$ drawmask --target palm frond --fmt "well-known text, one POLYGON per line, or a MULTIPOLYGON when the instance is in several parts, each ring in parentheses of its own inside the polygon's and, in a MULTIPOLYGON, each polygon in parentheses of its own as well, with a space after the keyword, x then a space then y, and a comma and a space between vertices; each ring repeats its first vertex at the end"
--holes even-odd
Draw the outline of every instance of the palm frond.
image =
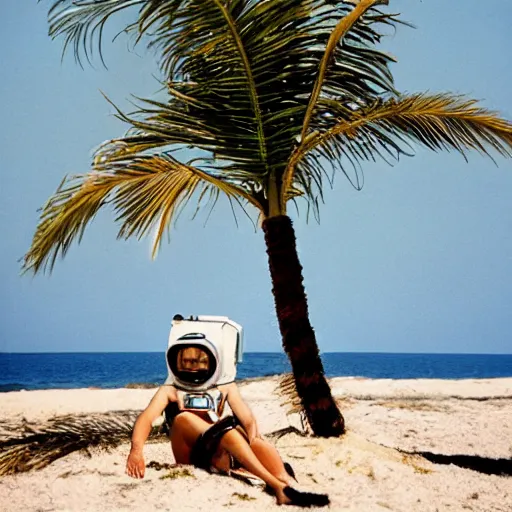
POLYGON ((307 420, 305 411, 300 398, 297 392, 293 373, 286 373, 280 376, 277 387, 277 395, 281 397, 281 406, 286 408, 286 415, 299 414, 301 429, 299 430, 293 427, 289 427, 267 434, 270 437, 278 437, 290 431, 294 431, 300 435, 307 435, 312 433, 311 428, 307 420))
POLYGON ((94 48, 93 43, 96 37, 98 38, 98 45, 100 57, 103 63, 102 50, 102 36, 105 25, 110 17, 122 10, 145 4, 146 0, 56 0, 48 12, 49 26, 49 33, 51 37, 64 36, 63 55, 70 45, 73 49, 76 61, 81 65, 81 54, 85 56, 86 60, 90 63, 94 48))
POLYGON ((301 137, 301 142, 304 140, 307 133, 314 108, 320 95, 321 89, 323 85, 329 62, 332 60, 334 52, 340 41, 349 31, 357 21, 361 19, 368 10, 377 5, 383 4, 387 5, 390 0, 351 0, 355 5, 354 9, 339 21, 329 37, 326 48, 319 66, 318 73, 307 107, 303 123, 301 137))
POLYGON ((172 20, 179 5, 186 0, 55 0, 48 12, 49 34, 52 38, 64 36, 63 54, 72 46, 75 59, 81 66, 83 56, 91 65, 96 43, 97 51, 103 64, 105 65, 102 53, 103 35, 105 27, 110 18, 122 11, 131 9, 134 13, 132 22, 125 26, 120 32, 130 33, 134 32, 137 36, 136 43, 147 33, 158 28, 161 24, 172 20))
POLYGON ((41 218, 29 250, 24 259, 23 270, 37 272, 42 268, 51 270, 58 255, 64 256, 75 239, 80 241, 86 227, 101 207, 111 203, 121 225, 118 236, 125 239, 134 236, 141 238, 155 225, 156 229, 152 253, 155 255, 165 230, 195 192, 199 193, 199 208, 204 197, 215 203, 221 192, 241 204, 246 201, 258 207, 258 202, 241 186, 218 175, 179 162, 169 154, 155 155, 128 155, 122 158, 109 147, 96 156, 96 165, 94 170, 88 174, 72 177, 63 181, 56 192, 42 209, 41 218), (115 154, 115 158, 109 160, 105 155, 109 152, 115 154))
MULTIPOLYGON (((0 440, 0 476, 41 469, 58 459, 77 451, 94 448, 105 449, 115 448, 121 443, 129 441, 135 421, 140 411, 119 411, 103 414, 96 414, 79 416, 69 415, 56 417, 42 425, 31 424, 26 422, 15 426, 16 436, 10 438, 3 436, 0 440)), ((154 427, 150 435, 152 439, 158 439, 162 432, 160 427, 154 427)), ((167 439, 161 435, 162 441, 167 439)))
MULTIPOLYGON (((164 137, 169 144, 182 143, 211 152, 214 157, 225 163, 223 170, 243 171, 246 177, 252 174, 257 185, 266 188, 265 182, 272 173, 279 185, 290 154, 300 138, 302 124, 322 58, 324 73, 319 99, 331 99, 339 103, 356 102, 363 105, 371 104, 380 93, 394 94, 393 81, 387 65, 394 60, 373 47, 380 40, 379 25, 394 25, 395 17, 370 8, 346 29, 342 41, 333 43, 332 34, 341 18, 353 10, 345 1, 303 0, 275 0, 268 2, 253 0, 176 0, 167 2, 126 0, 62 0, 55 3, 50 15, 52 35, 65 35, 65 45, 73 45, 76 54, 91 48, 94 39, 100 43, 105 21, 120 9, 138 7, 138 22, 130 26, 158 53, 171 101, 142 109, 138 127, 147 137, 164 137), (329 58, 324 52, 329 42, 329 58)), ((318 116, 309 121, 314 131, 318 116)))
POLYGON ((492 158, 492 152, 505 157, 512 157, 512 123, 502 118, 496 113, 478 106, 476 101, 464 97, 447 94, 428 95, 418 94, 377 102, 369 108, 350 110, 343 108, 329 129, 311 134, 304 144, 293 153, 288 165, 286 186, 301 190, 314 178, 320 187, 325 164, 319 157, 324 157, 344 171, 348 161, 356 167, 362 162, 379 158, 396 162, 403 153, 410 155, 411 143, 418 143, 434 151, 445 150, 456 150, 466 158, 468 151, 473 150, 492 158))

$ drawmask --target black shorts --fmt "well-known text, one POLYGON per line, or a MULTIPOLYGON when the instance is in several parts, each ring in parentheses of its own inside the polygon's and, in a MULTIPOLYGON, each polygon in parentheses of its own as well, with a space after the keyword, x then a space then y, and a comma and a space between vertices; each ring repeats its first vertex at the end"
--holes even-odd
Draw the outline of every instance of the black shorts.
MULTIPOLYGON (((223 435, 234 428, 241 427, 241 423, 235 415, 231 415, 224 418, 215 423, 202 434, 200 435, 192 449, 191 454, 191 464, 201 469, 210 470, 212 459, 216 452, 223 435)), ((182 412, 179 408, 177 402, 170 402, 165 410, 165 417, 170 432, 174 419, 182 412)), ((232 465, 237 465, 233 460, 232 465)))
POLYGON ((223 436, 229 431, 238 427, 240 424, 239 420, 234 416, 228 416, 220 420, 199 436, 191 451, 191 464, 201 469, 210 470, 212 463, 212 459, 216 452, 223 436))

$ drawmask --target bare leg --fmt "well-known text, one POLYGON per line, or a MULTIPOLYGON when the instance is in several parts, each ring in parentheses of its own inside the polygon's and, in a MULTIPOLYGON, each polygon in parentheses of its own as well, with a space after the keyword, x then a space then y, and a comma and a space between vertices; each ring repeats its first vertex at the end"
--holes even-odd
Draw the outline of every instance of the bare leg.
POLYGON ((280 480, 288 485, 292 485, 292 479, 286 471, 282 460, 276 448, 272 444, 265 440, 260 438, 257 438, 249 445, 257 457, 266 469, 280 480))
POLYGON ((256 456, 244 436, 238 430, 234 429, 224 434, 220 444, 225 449, 232 455, 249 471, 261 479, 274 490, 278 504, 289 504, 298 505, 303 507, 320 506, 325 506, 329 504, 329 500, 328 495, 303 492, 298 491, 292 488, 273 475, 267 470, 256 456))
MULTIPOLYGON (((232 455, 250 472, 261 479, 273 489, 279 504, 302 504, 301 506, 317 505, 323 506, 329 503, 326 495, 314 495, 310 493, 301 493, 292 489, 285 483, 268 471, 260 461, 243 435, 238 430, 234 429, 225 433, 220 442, 220 447, 232 455), (322 499, 320 503, 317 498, 322 499)), ((190 453, 199 436, 212 425, 192 413, 183 412, 176 417, 171 432, 171 441, 176 462, 186 464, 190 463, 190 453)))
POLYGON ((269 472, 260 461, 242 434, 235 429, 227 432, 223 437, 220 444, 226 450, 240 462, 246 469, 259 478, 260 478, 273 489, 276 495, 278 503, 282 504, 290 501, 285 495, 283 490, 286 486, 286 484, 269 472))
MULTIPOLYGON (((269 472, 258 459, 245 439, 235 428, 225 434, 221 439, 220 446, 234 457, 249 471, 262 480, 274 490, 279 503, 286 503, 288 500, 282 491, 285 486, 285 484, 269 472)), ((171 432, 171 440, 173 452, 177 463, 181 463, 185 464, 190 463, 190 453, 199 436, 212 425, 192 413, 185 412, 178 415, 174 421, 171 432)))
POLYGON ((170 436, 173 453, 177 463, 182 464, 189 464, 191 451, 199 436, 207 430, 211 425, 206 421, 194 414, 189 412, 181 412, 175 419, 173 423, 170 436))

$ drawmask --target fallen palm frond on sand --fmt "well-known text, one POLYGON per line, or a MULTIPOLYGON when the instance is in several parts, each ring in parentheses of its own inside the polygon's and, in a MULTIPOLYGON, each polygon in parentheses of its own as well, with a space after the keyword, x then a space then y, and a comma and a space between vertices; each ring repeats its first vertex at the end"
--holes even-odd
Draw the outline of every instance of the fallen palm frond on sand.
MULTIPOLYGON (((13 437, 7 437, 5 425, 0 438, 0 475, 12 474, 42 468, 56 460, 78 450, 86 451, 92 448, 108 449, 113 448, 128 440, 131 434, 134 422, 140 411, 120 411, 105 414, 83 415, 68 415, 55 417, 42 425, 37 425, 26 422, 15 426, 11 424, 9 430, 13 433, 13 437)), ((159 428, 155 428, 151 434, 153 438, 159 434, 159 428)))

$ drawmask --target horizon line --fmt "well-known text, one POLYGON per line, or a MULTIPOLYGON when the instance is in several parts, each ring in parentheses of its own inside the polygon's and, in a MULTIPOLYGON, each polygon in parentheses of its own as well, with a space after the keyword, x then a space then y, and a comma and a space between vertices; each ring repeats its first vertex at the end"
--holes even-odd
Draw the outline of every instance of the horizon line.
MULTIPOLYGON (((510 356, 512 353, 504 353, 492 352, 488 353, 478 352, 416 352, 372 351, 320 351, 320 355, 337 354, 378 354, 401 355, 475 355, 510 356)), ((54 351, 22 352, 0 351, 0 355, 30 355, 53 354, 71 355, 72 354, 159 354, 163 354, 166 350, 153 350, 149 351, 54 351)), ((279 354, 286 355, 284 351, 247 351, 242 354, 279 354)))

